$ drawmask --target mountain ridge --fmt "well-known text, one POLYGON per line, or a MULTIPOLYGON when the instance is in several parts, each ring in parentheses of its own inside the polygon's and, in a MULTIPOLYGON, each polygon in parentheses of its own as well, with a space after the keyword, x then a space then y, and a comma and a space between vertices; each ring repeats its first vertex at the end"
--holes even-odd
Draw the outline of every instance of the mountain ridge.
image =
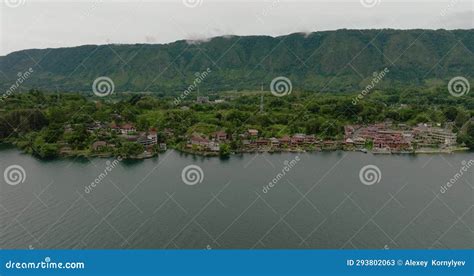
POLYGON ((18 77, 18 73, 34 67, 34 72, 22 85, 23 89, 34 88, 46 90, 89 91, 95 78, 108 75, 114 82, 116 91, 149 91, 167 93, 185 90, 195 80, 195 74, 210 69, 211 73, 200 84, 201 91, 260 89, 261 85, 269 85, 272 79, 279 76, 290 78, 295 89, 304 90, 354 91, 365 87, 373 78, 372 74, 389 68, 390 72, 380 83, 380 88, 398 86, 403 87, 432 85, 459 75, 471 79, 474 74, 474 29, 462 30, 426 30, 420 29, 406 30, 384 29, 352 30, 342 30, 305 33, 296 33, 280 36, 222 36, 201 40, 183 40, 162 44, 130 44, 84 45, 72 47, 21 50, 0 57, 0 87, 7 89, 18 77))
POLYGON ((193 39, 180 39, 168 42, 158 43, 119 43, 97 44, 85 44, 73 46, 58 47, 36 48, 32 48, 17 50, 9 53, 5 55, 0 55, 0 58, 8 56, 8 55, 25 51, 44 50, 68 49, 80 47, 91 46, 112 46, 135 45, 159 45, 163 46, 180 42, 208 42, 213 39, 216 38, 243 37, 247 38, 258 37, 279 38, 284 37, 291 35, 301 35, 305 36, 316 33, 320 33, 342 31, 379 31, 383 30, 396 31, 444 31, 448 32, 455 31, 469 31, 474 29, 422 29, 418 28, 412 29, 396 29, 392 28, 372 29, 352 29, 342 28, 342 29, 307 32, 303 31, 274 36, 270 35, 237 35, 233 34, 213 36, 209 37, 193 39))

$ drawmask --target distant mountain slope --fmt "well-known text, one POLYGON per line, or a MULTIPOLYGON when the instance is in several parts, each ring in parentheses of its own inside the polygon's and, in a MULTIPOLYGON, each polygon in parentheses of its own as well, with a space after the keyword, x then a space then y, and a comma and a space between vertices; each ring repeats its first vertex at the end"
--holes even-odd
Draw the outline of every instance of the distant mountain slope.
POLYGON ((318 32, 307 34, 298 33, 279 37, 257 36, 243 36, 217 37, 208 41, 198 42, 179 41, 168 44, 105 45, 101 46, 90 45, 68 48, 18 51, 0 58, 0 87, 6 89, 16 81, 18 72, 26 72, 31 66, 34 71, 22 86, 51 90, 80 91, 90 91, 92 82, 99 76, 108 76, 113 80, 117 91, 158 91, 163 93, 182 91, 192 84, 196 73, 210 68, 211 72, 201 83, 201 90, 224 90, 259 89, 263 83, 266 87, 273 78, 282 75, 290 78, 295 89, 336 91, 347 90, 358 90, 366 86, 373 78, 373 73, 389 68, 389 72, 380 86, 402 86, 423 85, 438 80, 447 80, 455 76, 474 77, 474 30, 387 30, 345 30, 318 32))

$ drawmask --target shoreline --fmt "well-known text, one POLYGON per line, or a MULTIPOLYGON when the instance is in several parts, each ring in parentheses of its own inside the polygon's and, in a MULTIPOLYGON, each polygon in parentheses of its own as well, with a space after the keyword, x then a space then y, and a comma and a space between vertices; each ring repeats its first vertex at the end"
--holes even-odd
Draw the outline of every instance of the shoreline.
POLYGON ((5 149, 15 149, 23 153, 42 160, 59 160, 73 158, 101 158, 105 159, 110 158, 121 158, 124 160, 144 160, 157 157, 170 150, 173 150, 180 153, 203 157, 208 157, 229 158, 236 155, 243 154, 255 154, 266 153, 270 154, 277 153, 307 153, 330 152, 342 151, 343 152, 357 152, 365 154, 380 155, 420 155, 443 154, 447 154, 466 153, 470 152, 468 147, 459 147, 447 149, 424 148, 408 152, 386 151, 379 151, 355 149, 350 150, 346 149, 288 149, 284 150, 280 149, 278 150, 270 149, 244 150, 232 152, 228 155, 221 156, 218 152, 212 152, 194 151, 186 149, 174 148, 170 148, 165 151, 154 153, 143 153, 142 155, 125 157, 111 153, 97 153, 87 154, 83 151, 66 154, 61 154, 56 157, 50 158, 41 158, 33 154, 24 151, 12 144, 1 143, 0 146, 0 152, 5 149))

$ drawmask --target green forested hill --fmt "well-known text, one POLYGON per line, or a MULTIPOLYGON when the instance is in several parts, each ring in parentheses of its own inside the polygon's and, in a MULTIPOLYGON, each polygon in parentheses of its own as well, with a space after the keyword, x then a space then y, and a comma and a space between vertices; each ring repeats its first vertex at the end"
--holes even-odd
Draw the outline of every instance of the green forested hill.
POLYGON ((386 30, 345 30, 318 32, 307 34, 297 33, 279 37, 257 36, 243 36, 218 37, 207 41, 197 42, 179 41, 168 44, 102 45, 90 45, 68 48, 17 51, 0 58, 0 87, 4 90, 16 82, 18 72, 26 72, 31 66, 35 72, 22 84, 22 89, 33 88, 48 90, 77 91, 90 91, 92 82, 99 76, 108 76, 115 82, 115 91, 151 91, 169 93, 182 91, 192 84, 196 73, 210 68, 211 72, 200 85, 201 91, 259 89, 262 84, 267 86, 273 78, 282 75, 291 79, 294 89, 314 91, 319 90, 336 91, 359 90, 367 85, 373 79, 373 73, 388 67, 390 71, 379 86, 384 87, 400 87, 438 84, 457 76, 463 76, 471 80, 474 75, 474 30, 386 30))

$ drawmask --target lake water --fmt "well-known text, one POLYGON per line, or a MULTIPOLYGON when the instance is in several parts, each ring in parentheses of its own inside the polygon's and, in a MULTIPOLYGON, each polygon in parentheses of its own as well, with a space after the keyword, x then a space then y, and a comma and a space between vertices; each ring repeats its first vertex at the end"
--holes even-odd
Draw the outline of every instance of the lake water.
POLYGON ((414 248, 473 248, 474 212, 474 166, 470 167, 447 188, 441 188, 460 171, 464 163, 474 158, 472 152, 447 155, 376 155, 352 152, 253 154, 234 156, 226 160, 199 157, 168 151, 157 158, 131 162, 121 161, 94 186, 90 186, 107 167, 106 159, 67 159, 51 161, 41 161, 12 149, 0 150, 0 248, 7 248, 214 248, 373 248, 377 249, 414 248), (183 183, 182 170, 189 165, 197 165, 202 171, 203 181, 192 186, 183 183), (12 165, 19 165, 24 171, 24 182, 16 185, 7 184, 3 172, 12 165), (380 172, 374 171, 380 181, 368 186, 361 182, 359 173, 365 165, 374 165, 380 172), (267 186, 275 177, 274 186, 267 186), (286 164, 288 170, 281 174, 286 164))

